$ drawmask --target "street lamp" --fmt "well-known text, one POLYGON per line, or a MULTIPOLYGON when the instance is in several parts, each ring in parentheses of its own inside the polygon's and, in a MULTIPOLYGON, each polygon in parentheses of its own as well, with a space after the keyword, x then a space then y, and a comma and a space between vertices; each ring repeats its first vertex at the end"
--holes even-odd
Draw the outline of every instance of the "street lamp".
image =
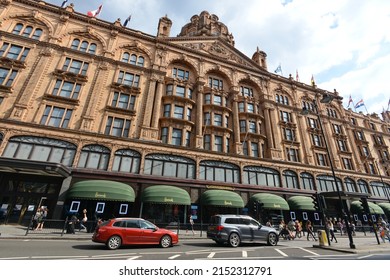
MULTIPOLYGON (((326 151, 329 161, 330 166, 332 173, 338 196, 338 198, 344 219, 346 222, 346 228, 349 240, 349 245, 352 250, 356 248, 353 242, 353 240, 350 226, 349 224, 348 209, 345 208, 342 200, 341 193, 340 189, 338 185, 332 158, 331 157, 329 148, 324 131, 321 118, 318 107, 317 102, 317 95, 313 103, 315 110, 315 112, 310 111, 308 108, 304 107, 301 113, 302 115, 306 115, 311 112, 317 115, 318 120, 320 128, 324 141, 326 151)), ((320 103, 328 104, 333 100, 333 96, 325 94, 320 101, 320 103)))

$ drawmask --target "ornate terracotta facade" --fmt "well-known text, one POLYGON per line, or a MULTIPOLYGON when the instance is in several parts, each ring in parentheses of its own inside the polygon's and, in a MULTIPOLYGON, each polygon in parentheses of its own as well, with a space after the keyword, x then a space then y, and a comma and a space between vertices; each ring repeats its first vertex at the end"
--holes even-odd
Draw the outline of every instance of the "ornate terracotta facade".
MULTIPOLYGON (((8 180, 19 172, 33 180, 39 176, 60 178, 59 187, 51 201, 59 217, 66 200, 66 191, 78 180, 99 179, 119 181, 130 185, 138 195, 149 185, 169 184, 184 189, 191 195, 191 203, 199 204, 202 193, 207 189, 224 188, 239 194, 247 205, 252 194, 268 192, 287 198, 296 195, 310 195, 328 190, 331 171, 323 137, 326 137, 332 161, 343 192, 367 194, 373 202, 389 201, 389 164, 390 126, 376 115, 367 115, 344 109, 339 93, 328 91, 268 72, 266 53, 257 48, 250 59, 234 47, 234 37, 217 16, 204 11, 193 16, 177 37, 170 37, 172 22, 167 16, 160 19, 156 36, 123 27, 119 20, 111 23, 78 13, 71 4, 64 9, 41 1, 13 0, 1 0, 0 5, 0 71, 0 131, 2 140, 0 148, 2 179, 8 180), (66 175, 52 174, 45 169, 31 172, 25 167, 19 171, 17 165, 8 166, 12 160, 20 160, 57 163, 69 171, 66 175), (318 107, 318 112, 304 116, 301 111, 304 106, 312 109, 318 107), (333 99, 330 104, 319 103, 320 98, 330 95, 333 99), (319 130, 317 113, 321 116, 325 135, 319 130), (33 152, 21 152, 24 147, 33 152), (42 145, 41 155, 36 149, 42 145), (138 167, 127 166, 131 162, 138 167)), ((11 197, 7 202, 3 194, 3 204, 14 203, 11 197)))

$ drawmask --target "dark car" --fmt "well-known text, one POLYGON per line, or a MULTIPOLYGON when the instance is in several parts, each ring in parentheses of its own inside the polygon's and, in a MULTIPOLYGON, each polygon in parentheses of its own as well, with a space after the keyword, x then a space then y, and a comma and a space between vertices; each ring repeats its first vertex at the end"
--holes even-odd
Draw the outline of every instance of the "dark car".
POLYGON ((102 223, 96 228, 92 238, 92 242, 103 243, 110 249, 116 249, 123 245, 127 245, 154 244, 159 245, 164 248, 166 248, 178 243, 178 236, 175 232, 165 229, 159 228, 149 221, 139 218, 115 218, 102 223))
POLYGON ((233 247, 238 247, 243 242, 264 242, 272 246, 276 246, 278 242, 278 235, 275 229, 261 224, 250 216, 242 215, 216 215, 211 217, 211 220, 207 232, 207 237, 213 240, 218 244, 222 244, 226 243, 233 247))

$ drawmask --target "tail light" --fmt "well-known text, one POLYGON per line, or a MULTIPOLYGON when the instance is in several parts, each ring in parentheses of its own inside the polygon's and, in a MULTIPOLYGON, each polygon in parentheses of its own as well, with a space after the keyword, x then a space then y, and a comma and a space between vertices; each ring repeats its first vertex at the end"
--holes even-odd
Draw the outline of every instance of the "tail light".
POLYGON ((220 225, 216 227, 217 232, 218 231, 222 231, 224 227, 225 226, 220 225))

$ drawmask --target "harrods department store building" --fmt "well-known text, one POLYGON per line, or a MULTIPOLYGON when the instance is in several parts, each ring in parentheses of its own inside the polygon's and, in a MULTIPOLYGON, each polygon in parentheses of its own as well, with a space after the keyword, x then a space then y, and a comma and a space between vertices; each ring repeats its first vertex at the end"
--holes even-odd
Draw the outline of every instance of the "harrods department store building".
POLYGON ((390 137, 389 112, 382 115, 357 113, 343 108, 342 98, 337 91, 331 92, 268 72, 266 53, 254 47, 253 57, 248 57, 234 47, 234 37, 216 15, 204 11, 190 18, 177 37, 171 34, 172 21, 167 17, 159 18, 156 36, 122 26, 121 21, 109 22, 78 13, 73 5, 63 8, 40 1, 16 0, 0 0, 0 204, 3 221, 7 223, 26 223, 40 206, 48 206, 50 219, 62 219, 72 211, 80 213, 86 207, 91 218, 95 212, 104 219, 123 216, 140 216, 161 224, 177 221, 185 223, 192 214, 196 223, 208 223, 210 215, 217 213, 242 213, 254 216, 262 221, 276 217, 307 219, 320 223, 316 210, 311 202, 315 193, 323 194, 326 201, 326 215, 339 218, 342 205, 346 206, 352 217, 365 221, 368 214, 390 218, 390 157, 389 153, 390 137), (367 197, 372 211, 365 213, 358 202, 361 197, 367 197), (307 115, 302 114, 302 107, 310 109, 307 115), (329 104, 320 102, 331 96, 329 104), (342 204, 335 194, 342 194, 342 204))

